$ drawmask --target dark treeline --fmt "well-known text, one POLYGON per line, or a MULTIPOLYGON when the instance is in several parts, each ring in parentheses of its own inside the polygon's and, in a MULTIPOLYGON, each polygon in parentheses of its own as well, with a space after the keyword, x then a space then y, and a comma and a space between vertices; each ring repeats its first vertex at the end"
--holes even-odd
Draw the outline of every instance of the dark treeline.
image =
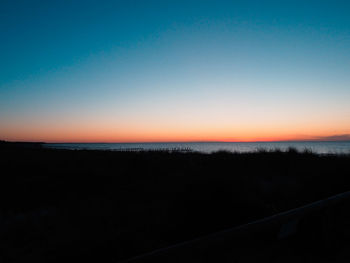
POLYGON ((68 256, 81 260, 92 259, 116 261, 245 223, 350 190, 350 155, 317 155, 309 152, 299 153, 292 149, 286 152, 275 151, 239 154, 223 152, 204 154, 193 152, 173 152, 162 151, 130 152, 55 150, 42 148, 36 144, 32 147, 2 142, 0 146, 1 157, 0 198, 0 241, 2 262, 60 262, 68 256))

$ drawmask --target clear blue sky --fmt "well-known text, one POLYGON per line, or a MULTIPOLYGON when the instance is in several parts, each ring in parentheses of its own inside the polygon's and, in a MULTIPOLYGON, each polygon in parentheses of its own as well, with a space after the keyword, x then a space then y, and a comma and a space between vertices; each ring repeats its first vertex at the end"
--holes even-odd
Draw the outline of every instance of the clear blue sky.
POLYGON ((350 133, 350 1, 121 1, 2 1, 0 6, 0 139, 18 140, 67 141, 136 141, 203 140, 255 140, 316 138, 350 133))

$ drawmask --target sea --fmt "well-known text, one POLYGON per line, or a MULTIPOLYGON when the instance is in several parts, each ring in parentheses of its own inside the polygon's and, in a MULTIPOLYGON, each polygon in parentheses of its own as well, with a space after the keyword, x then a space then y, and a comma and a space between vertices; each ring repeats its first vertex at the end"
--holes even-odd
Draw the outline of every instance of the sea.
POLYGON ((193 151, 205 153, 211 153, 221 151, 225 151, 242 153, 253 152, 264 150, 269 151, 277 150, 286 151, 291 148, 293 148, 300 152, 309 151, 319 154, 350 154, 350 141, 294 141, 282 142, 277 142, 182 142, 146 143, 48 143, 44 144, 45 147, 58 149, 81 150, 100 150, 123 151, 152 151, 156 150, 179 151, 193 151))

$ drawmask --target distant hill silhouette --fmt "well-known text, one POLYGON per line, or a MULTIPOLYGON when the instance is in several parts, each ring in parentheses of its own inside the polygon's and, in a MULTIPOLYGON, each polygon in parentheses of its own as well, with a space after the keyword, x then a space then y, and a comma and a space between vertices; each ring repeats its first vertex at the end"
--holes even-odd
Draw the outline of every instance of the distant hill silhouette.
POLYGON ((340 135, 326 136, 320 137, 315 138, 320 141, 350 141, 350 134, 344 134, 340 135))

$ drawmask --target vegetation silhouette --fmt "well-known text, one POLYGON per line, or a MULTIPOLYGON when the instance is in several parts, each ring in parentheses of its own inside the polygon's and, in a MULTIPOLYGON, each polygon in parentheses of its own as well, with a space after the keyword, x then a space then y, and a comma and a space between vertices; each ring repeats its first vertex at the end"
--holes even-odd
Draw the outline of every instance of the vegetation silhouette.
POLYGON ((267 151, 263 149, 253 153, 233 153, 222 151, 210 154, 187 151, 124 151, 60 150, 48 149, 39 144, 20 144, 0 142, 1 159, 0 196, 0 230, 1 262, 60 262, 69 256, 81 260, 89 259, 104 260, 123 260, 147 252, 245 223, 284 211, 343 192, 350 190, 350 155, 317 155, 307 150, 299 152, 292 148, 284 152, 279 150, 267 151))

